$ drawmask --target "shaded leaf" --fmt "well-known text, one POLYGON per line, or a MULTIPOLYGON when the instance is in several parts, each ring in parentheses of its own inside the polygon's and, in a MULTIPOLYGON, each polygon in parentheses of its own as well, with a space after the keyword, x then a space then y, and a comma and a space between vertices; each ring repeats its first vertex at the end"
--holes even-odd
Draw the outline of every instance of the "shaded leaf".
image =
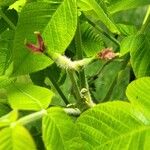
POLYGON ((126 67, 125 69, 120 71, 118 74, 117 81, 116 80, 116 85, 114 87, 110 100, 114 100, 118 99, 123 100, 127 99, 126 96, 125 92, 128 85, 130 81, 129 82, 130 78, 130 69, 131 69, 130 67, 126 67))
MULTIPOLYGON (((12 10, 5 8, 7 9, 4 9, 0 10, 0 33, 4 32, 7 28, 13 29, 12 28, 8 22, 7 23, 7 18, 11 23, 12 21, 12 24, 16 25, 18 20, 18 16, 17 12, 13 9, 10 9, 12 10)), ((10 32, 9 30, 8 32, 10 32)))
POLYGON ((139 7, 137 8, 126 10, 119 12, 116 13, 112 15, 113 18, 115 23, 119 23, 127 25, 133 25, 137 27, 137 28, 141 28, 143 21, 145 17, 147 11, 147 7, 139 7))
POLYGON ((11 62, 12 52, 13 40, 14 36, 14 32, 9 31, 5 31, 5 33, 4 31, 0 38, 0 75, 4 75, 6 71, 6 70, 9 66, 11 62))
POLYGON ((0 0, 0 6, 8 6, 12 4, 16 1, 18 0, 0 0))
POLYGON ((104 44, 102 38, 98 33, 92 26, 87 23, 83 23, 85 24, 82 24, 81 28, 82 36, 82 44, 84 52, 85 52, 88 57, 96 55, 98 52, 104 48, 104 44))
POLYGON ((119 11, 125 10, 138 7, 141 6, 147 5, 150 4, 150 1, 148 0, 143 0, 145 1, 141 0, 124 0, 126 1, 122 0, 111 0, 110 3, 110 7, 108 9, 111 13, 115 13, 119 11))
MULTIPOLYGON (((119 59, 120 62, 116 61, 114 61, 108 64, 104 67, 103 68, 104 63, 99 66, 99 70, 97 71, 98 75, 95 81, 94 82, 95 87, 95 91, 91 92, 93 93, 95 98, 97 99, 95 100, 102 101, 106 101, 110 100, 111 94, 112 96, 113 90, 114 88, 117 83, 117 77, 119 72, 122 68, 124 62, 121 62, 121 59, 120 61, 119 59)), ((122 92, 121 90, 120 92, 122 92)))
MULTIPOLYGON (((10 111, 12 110, 6 105, 2 103, 0 103, 0 109, 1 107, 0 112, 0 117, 3 117, 1 116, 5 115, 10 111)), ((1 98, 0 100, 1 102, 1 98)))

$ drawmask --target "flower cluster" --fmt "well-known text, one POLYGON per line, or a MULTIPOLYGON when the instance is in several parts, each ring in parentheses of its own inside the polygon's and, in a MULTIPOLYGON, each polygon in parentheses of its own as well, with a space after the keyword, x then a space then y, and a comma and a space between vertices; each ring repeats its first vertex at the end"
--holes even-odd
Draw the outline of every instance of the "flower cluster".
POLYGON ((118 57, 118 53, 113 52, 112 48, 108 48, 104 49, 96 55, 98 55, 98 59, 99 58, 103 60, 110 60, 116 57, 117 55, 118 57))

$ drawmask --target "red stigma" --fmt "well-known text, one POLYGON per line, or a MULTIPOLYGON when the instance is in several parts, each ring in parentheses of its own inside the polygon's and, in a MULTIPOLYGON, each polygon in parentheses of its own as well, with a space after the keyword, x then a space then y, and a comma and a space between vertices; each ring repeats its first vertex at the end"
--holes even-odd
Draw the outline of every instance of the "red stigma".
POLYGON ((37 35, 37 41, 38 45, 34 45, 36 44, 26 42, 25 44, 27 48, 31 49, 33 52, 43 52, 45 49, 44 42, 42 37, 40 33, 41 32, 34 32, 35 35, 37 35))

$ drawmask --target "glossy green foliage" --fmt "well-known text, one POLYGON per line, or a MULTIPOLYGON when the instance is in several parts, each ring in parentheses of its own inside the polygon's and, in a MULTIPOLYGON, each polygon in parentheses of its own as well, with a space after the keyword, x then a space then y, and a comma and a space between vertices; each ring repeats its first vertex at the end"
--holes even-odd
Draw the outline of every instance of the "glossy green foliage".
POLYGON ((49 105, 51 101, 53 94, 51 91, 45 88, 36 86, 35 85, 27 84, 19 84, 15 83, 17 84, 13 84, 8 87, 8 96, 9 102, 11 106, 13 109, 28 110, 37 110, 46 109, 49 105))
POLYGON ((104 11, 102 7, 101 9, 101 6, 94 0, 79 0, 78 4, 82 11, 84 11, 86 14, 91 16, 92 18, 93 16, 93 19, 99 20, 105 24, 106 26, 110 31, 118 33, 119 32, 116 26, 113 22, 104 11))
POLYGON ((108 0, 110 1, 110 5, 109 9, 110 13, 116 13, 116 12, 128 9, 135 8, 141 6, 147 5, 150 4, 150 1, 148 0, 143 0, 145 1, 141 0, 125 0, 127 1, 121 0, 108 0))
POLYGON ((148 77, 143 77, 145 78, 141 78, 132 82, 128 87, 126 92, 127 96, 131 103, 141 110, 142 111, 147 115, 149 120, 150 120, 150 109, 149 111, 150 103, 150 98, 149 94, 150 86, 150 78, 148 77))
POLYGON ((10 127, 2 129, 0 133, 0 149, 3 150, 18 150, 23 149, 21 150, 26 150, 28 146, 28 149, 32 150, 36 150, 36 147, 28 131, 22 126, 16 126, 14 127, 10 127))
POLYGON ((47 150, 52 150, 57 149, 68 150, 72 149, 74 150, 83 149, 83 145, 84 146, 81 140, 80 135, 77 129, 77 128, 73 122, 73 121, 62 109, 58 108, 51 108, 48 110, 48 114, 43 118, 42 125, 43 135, 43 139, 45 143, 45 148, 46 146, 47 150))
POLYGON ((122 102, 111 102, 109 103, 101 104, 88 111, 87 111, 81 115, 78 119, 77 124, 79 127, 82 138, 89 144, 90 149, 95 150, 95 149, 100 150, 102 149, 107 150, 107 149, 118 150, 122 149, 125 150, 133 149, 138 150, 142 149, 147 150, 149 147, 150 130, 150 126, 146 124, 144 120, 141 120, 144 118, 140 118, 140 112, 135 111, 130 104, 122 102))
POLYGON ((76 1, 74 0, 72 1, 64 1, 62 4, 61 1, 42 2, 36 3, 35 4, 31 3, 27 4, 21 12, 19 22, 17 26, 17 29, 15 37, 14 52, 14 60, 15 58, 14 67, 14 75, 17 75, 29 73, 40 70, 48 66, 53 62, 42 54, 37 53, 33 53, 26 48, 27 47, 23 44, 26 38, 29 41, 33 41, 37 42, 33 39, 36 39, 34 34, 32 34, 36 31, 40 31, 42 33, 45 40, 45 44, 47 47, 49 51, 60 52, 64 52, 67 46, 68 46, 72 39, 76 29, 77 15, 76 5, 76 1))
POLYGON ((50 60, 42 54, 37 53, 33 53, 28 49, 26 47, 24 43, 26 39, 27 40, 31 42, 35 42, 36 44, 36 38, 34 34, 35 31, 39 31, 42 33, 44 29, 48 23, 51 18, 51 17, 58 7, 60 3, 56 4, 50 3, 40 2, 38 3, 32 3, 26 4, 22 11, 21 12, 16 31, 15 38, 14 46, 13 50, 14 56, 13 56, 15 61, 14 62, 14 75, 17 75, 29 73, 34 71, 42 69, 46 67, 52 63, 52 61, 50 60))
POLYGON ((44 30, 43 34, 46 44, 48 48, 48 51, 52 52, 56 52, 63 53, 70 43, 73 38, 74 35, 76 30, 77 22, 77 9, 76 0, 64 0, 64 1, 60 6, 56 12, 52 17, 50 22, 49 22, 44 30))
POLYGON ((8 126, 13 122, 17 120, 18 116, 18 111, 15 110, 8 113, 8 114, 1 117, 0 120, 0 128, 2 128, 8 126))
POLYGON ((150 146, 150 76, 150 6, 149 8, 150 0, 17 0, 0 0, 0 150, 149 150, 150 146))

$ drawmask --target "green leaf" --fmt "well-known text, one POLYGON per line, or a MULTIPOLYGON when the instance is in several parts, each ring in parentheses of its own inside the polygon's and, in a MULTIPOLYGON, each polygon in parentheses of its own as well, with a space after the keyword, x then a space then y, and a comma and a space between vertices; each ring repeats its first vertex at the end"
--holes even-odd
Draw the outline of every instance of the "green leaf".
POLYGON ((18 116, 18 111, 14 110, 5 115, 0 118, 0 128, 10 125, 11 123, 17 120, 18 116))
POLYGON ((109 13, 115 13, 119 11, 125 10, 138 7, 150 4, 150 1, 148 0, 110 0, 113 2, 110 2, 110 7, 107 9, 111 12, 109 13))
POLYGON ((0 0, 0 6, 8 6, 12 4, 16 1, 18 0, 0 0))
POLYGON ((14 82, 14 78, 10 78, 6 76, 0 76, 0 89, 3 88, 7 87, 9 85, 14 82))
POLYGON ((141 28, 143 21, 145 17, 147 11, 147 7, 139 7, 137 8, 126 10, 119 12, 118 12, 114 14, 113 14, 112 18, 113 17, 115 23, 119 23, 127 25, 132 25, 136 26, 137 29, 141 28))
POLYGON ((0 21, 4 22, 2 23, 5 27, 5 29, 9 28, 13 30, 15 27, 17 23, 18 19, 18 15, 17 11, 13 9, 8 9, 7 7, 4 9, 0 10, 1 21, 0 19, 0 21), (13 28, 12 26, 13 24, 13 28))
POLYGON ((55 3, 51 1, 52 2, 35 2, 27 4, 25 6, 22 10, 20 14, 19 20, 17 26, 15 37, 13 50, 14 56, 13 55, 14 64, 14 68, 13 75, 17 75, 26 74, 43 69, 50 65, 52 62, 49 58, 42 54, 37 53, 33 53, 29 50, 28 50, 24 44, 25 39, 26 39, 31 42, 35 42, 36 44, 36 38, 34 34, 32 34, 36 31, 40 31, 42 33, 44 29, 50 20, 52 16, 59 6, 60 5, 60 1, 55 3))
POLYGON ((6 31, 1 35, 0 42, 0 75, 4 75, 6 71, 6 70, 9 66, 11 62, 12 53, 12 49, 11 51, 13 44, 14 33, 10 31, 6 31))
POLYGON ((143 114, 135 110, 129 103, 121 102, 110 102, 98 105, 91 109, 85 112, 78 118, 77 123, 78 127, 79 127, 82 138, 85 141, 91 146, 91 149, 96 150, 102 150, 100 149, 107 150, 109 149, 114 150, 127 150, 132 149, 137 150, 141 149, 145 150, 149 149, 150 131, 150 126, 143 114))
POLYGON ((99 20, 111 31, 115 33, 119 33, 119 32, 116 26, 113 22, 104 11, 102 7, 94 0, 79 0, 78 4, 82 11, 86 13, 84 14, 91 16, 89 17, 93 17, 93 19, 99 20))
POLYGON ((6 30, 7 28, 7 24, 2 17, 0 20, 0 34, 6 30))
POLYGON ((10 6, 9 9, 15 9, 17 12, 21 12, 22 9, 26 3, 27 2, 29 2, 29 0, 18 0, 10 6))
POLYGON ((46 27, 43 33, 44 38, 49 51, 51 52, 52 51, 56 52, 63 53, 69 45, 72 40, 76 30, 77 24, 77 11, 76 0, 64 0, 64 1, 52 17, 50 21, 46 27))
POLYGON ((137 33, 137 31, 136 27, 132 25, 118 24, 117 25, 117 26, 119 30, 122 35, 127 36, 133 35, 137 33))
MULTIPOLYGON (((0 103, 0 109, 1 107, 0 112, 0 117, 1 117, 6 114, 10 111, 12 110, 6 105, 2 103, 0 103)), ((1 98, 0 100, 1 102, 1 98)))
MULTIPOLYGON (((100 65, 99 66, 98 70, 95 72, 98 73, 97 77, 94 82, 95 86, 95 89, 91 92, 93 93, 95 98, 97 99, 95 100, 102 101, 106 101, 110 100, 111 96, 113 92, 113 90, 117 84, 117 80, 119 71, 121 70, 124 62, 120 60, 116 61, 114 61, 108 64, 104 67, 103 65, 105 65, 104 63, 100 65), (118 62, 119 61, 121 62, 118 62)), ((122 92, 121 90, 120 92, 122 92)))
POLYGON ((127 99, 126 96, 125 92, 128 85, 130 81, 130 70, 131 68, 129 67, 124 68, 126 69, 121 70, 118 74, 117 80, 113 90, 112 93, 111 98, 109 99, 114 100, 118 99, 123 100, 127 99))
POLYGON ((150 121, 150 93, 149 95, 150 87, 150 77, 145 77, 138 79, 134 81, 130 84, 129 85, 126 92, 128 98, 131 103, 135 106, 139 107, 140 110, 144 112, 145 112, 145 113, 149 119, 150 121))
POLYGON ((47 116, 44 117, 42 122, 43 138, 45 145, 46 149, 49 150, 55 150, 59 149, 64 150, 72 150, 70 149, 76 150, 83 149, 83 144, 80 137, 79 133, 73 121, 62 109, 58 108, 50 108, 48 111, 48 112, 47 116))
POLYGON ((28 150, 26 149, 32 150, 36 150, 36 147, 32 138, 28 131, 22 126, 14 126, 16 127, 11 127, 2 129, 0 133, 0 150, 28 150))
POLYGON ((93 56, 94 56, 100 51, 104 48, 104 44, 101 36, 96 31, 92 26, 87 23, 83 23, 81 27, 82 37, 82 43, 83 49, 86 54, 88 57, 93 56))
POLYGON ((14 83, 16 84, 12 84, 8 89, 8 99, 10 104, 13 109, 30 110, 37 110, 46 109, 49 105, 51 101, 53 94, 51 91, 45 88, 37 86, 30 84, 20 84, 14 83))
POLYGON ((126 37, 121 41, 120 48, 120 55, 122 56, 126 54, 131 51, 132 47, 131 47, 133 40, 135 37, 135 35, 131 35, 126 37))
POLYGON ((131 64, 133 68, 135 74, 137 78, 150 75, 150 60, 149 62, 150 54, 150 42, 148 37, 144 35, 140 34, 136 36, 132 39, 131 48, 131 53, 130 51, 131 57, 131 64))

